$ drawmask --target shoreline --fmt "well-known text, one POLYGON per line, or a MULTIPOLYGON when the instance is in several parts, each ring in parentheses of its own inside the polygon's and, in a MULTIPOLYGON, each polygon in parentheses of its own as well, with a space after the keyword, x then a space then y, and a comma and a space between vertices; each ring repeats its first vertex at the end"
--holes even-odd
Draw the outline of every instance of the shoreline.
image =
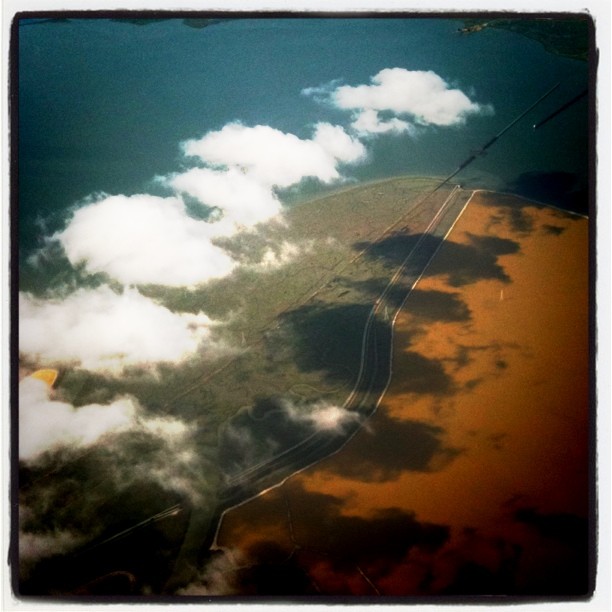
MULTIPOLYGON (((441 182, 445 180, 445 176, 400 174, 378 179, 374 179, 332 189, 311 197, 307 196, 303 199, 299 196, 287 206, 285 212, 288 212, 294 208, 303 206, 333 197, 359 190, 401 181, 424 181, 441 182)), ((541 207, 550 208, 586 219, 590 216, 571 209, 562 207, 546 201, 537 199, 515 192, 476 186, 471 186, 465 190, 476 192, 491 193, 518 199, 541 207)), ((454 180, 448 182, 448 186, 451 188, 457 185, 462 186, 461 180, 454 177, 454 180)))
MULTIPOLYGON (((295 207, 304 205, 334 196, 343 195, 362 188, 368 188, 393 182, 403 180, 412 181, 443 181, 445 177, 441 176, 417 175, 402 175, 400 174, 377 179, 371 179, 364 181, 359 181, 341 186, 331 187, 329 191, 327 190, 312 197, 306 196, 304 200, 301 196, 297 195, 295 200, 290 202, 287 206, 289 210, 295 207)), ((448 183, 451 187, 456 183, 448 183)))

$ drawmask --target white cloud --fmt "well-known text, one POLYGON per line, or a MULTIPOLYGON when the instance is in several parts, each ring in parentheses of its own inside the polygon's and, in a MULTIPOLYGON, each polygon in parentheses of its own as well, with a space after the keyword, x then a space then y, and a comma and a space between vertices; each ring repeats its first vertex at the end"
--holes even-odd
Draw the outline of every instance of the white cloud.
POLYGON ((76 210, 65 229, 56 235, 72 265, 83 263, 90 273, 102 272, 124 284, 157 284, 171 286, 192 286, 229 275, 238 264, 227 252, 213 242, 215 238, 231 236, 242 230, 278 217, 283 207, 274 190, 297 184, 308 176, 327 183, 342 179, 338 165, 358 162, 365 158, 366 150, 362 143, 348 135, 342 127, 323 123, 316 125, 313 139, 303 139, 264 125, 248 127, 232 122, 218 131, 210 132, 200 139, 188 141, 182 145, 187 155, 200 157, 209 167, 197 167, 160 179, 178 194, 187 194, 219 212, 207 220, 198 220, 190 216, 181 197, 160 197, 146 194, 105 196, 76 210))
POLYGON ((249 265, 250 268, 261 271, 268 271, 276 269, 285 265, 297 259, 300 255, 311 251, 314 247, 314 241, 307 241, 300 244, 291 243, 287 241, 283 241, 273 247, 267 247, 258 263, 249 265))
MULTIPOLYGON (((27 463, 33 463, 46 452, 62 448, 75 449, 89 448, 102 443, 115 459, 100 467, 122 487, 137 480, 157 482, 162 488, 187 495, 195 502, 201 502, 201 491, 210 488, 199 486, 206 477, 202 475, 202 462, 195 449, 190 429, 183 421, 168 417, 148 417, 135 399, 127 396, 119 397, 109 404, 92 404, 76 408, 68 403, 51 399, 51 389, 43 381, 27 376, 19 385, 19 459, 27 463), (146 436, 153 444, 144 456, 134 456, 130 445, 115 435, 137 434, 146 436)), ((25 540, 32 557, 39 557, 48 549, 50 554, 67 539, 61 534, 33 535, 25 540)))
POLYGON ((448 126, 463 123, 468 115, 483 112, 490 112, 491 106, 482 106, 470 100, 461 90, 452 88, 438 75, 431 71, 410 71, 403 68, 388 68, 382 70, 371 78, 371 83, 354 86, 343 85, 332 88, 312 88, 302 91, 307 95, 319 96, 327 90, 330 101, 339 108, 354 111, 355 119, 352 127, 361 134, 389 132, 411 131, 411 123, 399 117, 405 117, 418 124, 427 125, 448 126), (395 115, 389 119, 381 119, 380 111, 395 115))
MULTIPOLYGON (((164 441, 167 447, 173 449, 173 465, 191 463, 196 459, 193 453, 184 443, 189 434, 189 429, 184 422, 168 417, 146 417, 140 405, 133 398, 126 396, 120 397, 108 404, 92 404, 76 408, 69 403, 50 399, 52 390, 44 381, 31 377, 26 377, 19 384, 19 459, 26 461, 32 461, 47 451, 62 447, 80 448, 92 446, 101 441, 106 435, 127 432, 141 432, 164 441)), ((164 467, 171 469, 167 462, 164 467)), ((135 463, 131 469, 136 469, 135 463)))
POLYGON ((239 570, 250 567, 250 561, 244 556, 244 552, 240 549, 217 548, 215 555, 210 557, 195 579, 188 585, 177 590, 176 594, 182 596, 208 596, 231 595, 239 592, 239 570))
POLYGON ((125 366, 161 362, 179 362, 196 353, 203 343, 211 350, 218 351, 221 347, 210 340, 210 328, 214 323, 204 314, 176 313, 140 294, 137 290, 128 288, 118 295, 105 285, 95 289, 80 289, 61 300, 41 300, 24 293, 20 294, 19 315, 20 351, 44 363, 65 362, 77 362, 85 369, 119 371, 125 366))
POLYGON ((70 404, 49 399, 50 390, 47 383, 27 376, 19 385, 19 458, 25 460, 33 460, 43 452, 61 446, 88 446, 96 442, 104 435, 111 432, 124 431, 132 426, 136 413, 136 406, 130 398, 121 398, 108 405, 93 404, 76 409, 70 404))
MULTIPOLYGON (((32 567, 40 560, 54 555, 63 554, 71 551, 83 543, 84 538, 81 534, 77 534, 67 530, 57 530, 43 533, 20 532, 18 545, 19 547, 19 573, 22 580, 27 577, 32 567)), ((23 510, 20 507, 20 515, 23 510)))
POLYGON ((357 141, 353 141, 341 128, 335 128, 335 135, 340 141, 333 144, 330 140, 330 127, 321 126, 317 128, 318 138, 304 140, 290 133, 285 133, 271 127, 263 125, 248 127, 238 123, 232 123, 224 126, 221 130, 207 134, 199 140, 191 140, 184 143, 184 152, 190 156, 197 156, 209 165, 242 171, 262 185, 286 187, 299 182, 306 177, 314 177, 326 183, 339 179, 340 175, 337 168, 338 162, 354 162, 358 159, 357 150, 365 152, 357 141))
POLYGON ((70 261, 74 265, 84 261, 89 272, 104 272, 125 284, 145 284, 149 283, 176 286, 192 285, 225 276, 232 271, 236 264, 228 254, 210 241, 215 234, 214 224, 194 219, 187 214, 182 199, 139 194, 132 196, 117 195, 108 197, 79 209, 74 214, 67 227, 57 235, 70 261))
POLYGON ((342 407, 334 405, 324 401, 317 402, 310 406, 298 406, 287 400, 282 400, 282 406, 289 418, 295 421, 307 424, 314 429, 321 431, 332 431, 339 432, 343 430, 346 426, 359 420, 359 415, 342 407))
POLYGON ((145 418, 141 416, 134 424, 132 430, 144 433, 157 441, 157 447, 148 451, 145 457, 132 457, 130 452, 123 454, 120 448, 115 447, 121 465, 128 468, 121 471, 116 475, 121 481, 138 480, 144 481, 153 480, 164 489, 180 493, 190 498, 194 504, 201 504, 203 492, 210 490, 210 484, 207 480, 209 471, 196 449, 192 435, 193 430, 182 421, 170 418, 145 418))
MULTIPOLYGON (((163 438, 167 440, 174 440, 183 436, 189 431, 184 422, 179 420, 164 418, 152 418, 141 421, 141 425, 146 432, 154 436, 163 438)), ((191 453, 184 449, 181 453, 185 459, 191 460, 191 453)))
POLYGON ((350 136, 341 126, 337 126, 326 123, 318 123, 312 140, 319 145, 337 160, 343 163, 356 163, 364 160, 366 154, 366 150, 363 144, 358 140, 350 136))
POLYGON ((370 134, 393 133, 414 132, 414 126, 408 122, 394 117, 388 120, 382 120, 376 110, 372 109, 365 109, 360 112, 352 125, 357 132, 365 135, 370 134))
POLYGON ((167 180, 168 184, 178 192, 185 193, 198 199, 202 203, 220 210, 221 218, 216 222, 211 224, 210 230, 217 235, 233 235, 240 227, 250 227, 273 218, 281 212, 282 206, 270 187, 259 182, 252 177, 235 168, 223 171, 206 168, 193 168, 183 173, 174 175, 167 180))
POLYGON ((332 80, 329 82, 319 86, 313 86, 302 89, 300 94, 314 98, 318 102, 324 104, 328 103, 330 100, 330 94, 342 83, 342 79, 338 78, 332 80))

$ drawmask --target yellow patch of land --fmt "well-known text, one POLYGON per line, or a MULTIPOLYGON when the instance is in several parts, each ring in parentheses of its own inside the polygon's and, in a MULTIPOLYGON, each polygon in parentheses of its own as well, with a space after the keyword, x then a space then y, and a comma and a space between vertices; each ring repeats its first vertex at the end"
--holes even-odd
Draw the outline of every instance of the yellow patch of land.
POLYGON ((53 387, 57 379, 58 375, 58 371, 54 369, 39 369, 31 374, 31 377, 36 379, 41 380, 46 383, 49 387, 53 387))

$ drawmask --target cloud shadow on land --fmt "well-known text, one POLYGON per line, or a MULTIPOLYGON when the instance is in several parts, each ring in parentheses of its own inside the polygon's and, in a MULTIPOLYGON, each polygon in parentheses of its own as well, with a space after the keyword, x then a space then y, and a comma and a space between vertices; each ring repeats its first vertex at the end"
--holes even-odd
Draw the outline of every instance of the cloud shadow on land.
POLYGON ((228 476, 233 476, 253 466, 270 459, 304 440, 313 431, 307 421, 301 421, 292 418, 282 402, 282 398, 270 397, 261 397, 256 399, 254 405, 241 408, 225 425, 219 432, 219 460, 222 471, 228 476))
POLYGON ((438 396, 449 395, 455 391, 455 385, 452 377, 447 374, 441 360, 428 358, 414 351, 404 351, 396 364, 401 363, 400 369, 394 368, 393 388, 396 393, 404 393, 427 394, 438 396))
POLYGON ((411 292, 409 300, 406 304, 406 310, 411 314, 427 320, 446 322, 465 322, 471 320, 471 313, 466 303, 460 298, 458 293, 450 293, 433 290, 422 290, 416 289, 411 292))
POLYGON ((523 536, 519 545, 510 531, 507 539, 502 535, 492 540, 473 529, 457 552, 457 561, 452 581, 444 589, 445 595, 479 595, 483 594, 542 597, 582 597, 590 593, 589 579, 588 526, 586 519, 567 513, 543 513, 531 507, 524 507, 516 510, 512 517, 520 525, 523 536), (473 553, 484 545, 490 550, 489 559, 473 553))
POLYGON ((528 525, 537 531, 540 536, 556 540, 570 547, 577 549, 586 547, 588 540, 588 525, 586 520, 574 514, 562 513, 555 513, 545 514, 531 507, 527 507, 516 510, 514 517, 516 521, 528 525))
POLYGON ((324 595, 355 595, 355 586, 364 586, 358 576, 365 577, 385 595, 388 588, 396 595, 452 596, 580 597, 588 594, 587 524, 585 520, 570 514, 544 514, 532 508, 520 508, 514 514, 514 519, 523 526, 518 533, 512 528, 507 533, 503 524, 495 531, 466 527, 450 541, 451 530, 448 525, 418 520, 414 512, 392 506, 380 508, 368 516, 346 515, 347 498, 307 490, 298 478, 287 483, 283 492, 259 498, 256 512, 249 516, 248 527, 251 533, 269 534, 270 520, 275 522, 277 537, 273 540, 269 535, 249 540, 244 549, 250 564, 238 573, 236 587, 246 585, 249 593, 294 595, 311 594, 313 584, 306 581, 308 573, 317 580, 317 592, 324 595), (278 587, 270 578, 277 570, 279 575, 287 576, 287 587, 278 587), (401 579, 416 570, 419 584, 407 584, 401 579), (411 560, 419 565, 410 567, 411 560))
MULTIPOLYGON (((448 541, 450 533, 449 526, 417 521, 414 513, 395 507, 377 509, 370 518, 343 514, 344 500, 325 494, 307 491, 297 483, 289 491, 288 508, 291 513, 295 543, 303 553, 320 553, 335 571, 352 575, 361 566, 370 568, 369 575, 374 580, 388 575, 413 548, 432 553, 438 550, 448 541)), ((259 542, 248 551, 256 564, 265 564, 268 560, 267 555, 269 551, 263 542, 259 542)))
MULTIPOLYGON (((585 215, 589 213, 589 200, 588 187, 578 174, 564 171, 547 172, 543 171, 534 171, 521 174, 513 181, 508 184, 506 188, 520 196, 541 202, 545 204, 552 204, 569 211, 585 215)), ((534 202, 514 202, 513 207, 534 206, 534 202)))
MULTIPOLYGON (((422 290, 415 288, 410 293, 409 301, 406 302, 406 308, 409 313, 427 320, 449 322, 456 322, 467 321, 472 317, 468 307, 461 299, 459 293, 450 293, 434 290, 422 290)), ((347 287, 369 295, 374 299, 381 295, 387 286, 389 279, 381 277, 360 281, 356 281, 342 278, 337 281, 340 286, 347 287)), ((395 309, 400 308, 405 301, 407 290, 405 286, 396 285, 391 287, 385 297, 386 301, 395 309)))
POLYGON ((354 431, 360 424, 358 414, 324 401, 313 402, 299 401, 282 397, 266 397, 257 399, 253 405, 244 407, 235 414, 219 431, 219 449, 218 458, 223 479, 229 495, 240 496, 262 487, 262 483, 278 482, 283 477, 325 456, 345 440, 348 431, 354 431))
POLYGON ((378 412, 375 418, 359 436, 359 452, 351 452, 350 447, 342 453, 337 454, 331 462, 322 463, 321 469, 344 477, 363 482, 385 482, 397 479, 403 472, 432 472, 441 470, 463 451, 445 445, 443 439, 444 429, 417 421, 394 419, 383 409, 378 412))
POLYGON ((547 224, 542 226, 543 231, 547 234, 557 236, 561 235, 565 230, 566 228, 549 224, 547 224))
POLYGON ((514 515, 516 521, 529 527, 539 535, 549 548, 553 549, 552 542, 557 552, 548 572, 543 572, 530 586, 530 592, 539 593, 586 595, 589 591, 589 551, 590 539, 587 519, 568 513, 544 513, 530 507, 517 509, 514 515))
POLYGON ((130 595, 148 591, 159 592, 172 568, 186 529, 191 509, 188 500, 176 492, 168 490, 142 474, 133 481, 115 472, 104 451, 85 455, 69 463, 59 466, 59 473, 42 473, 38 470, 23 470, 21 476, 33 484, 21 493, 20 578, 19 591, 21 595, 84 594, 130 595), (179 503, 182 511, 156 520, 146 520, 179 503), (61 547, 61 534, 70 535, 72 546, 61 547))
POLYGON ((287 550, 272 540, 258 542, 250 549, 250 557, 262 561, 246 568, 239 570, 235 581, 240 585, 239 591, 242 596, 255 595, 285 596, 292 595, 317 595, 317 591, 305 570, 301 568, 296 558, 290 555, 287 550))
POLYGON ((358 242, 353 245, 353 249, 358 252, 367 249, 365 256, 370 259, 377 260, 381 260, 393 266, 397 266, 401 265, 409 254, 413 253, 412 257, 415 261, 409 261, 406 269, 408 273, 419 273, 422 266, 426 261, 419 261, 418 254, 415 249, 419 248, 419 252, 427 252, 432 253, 441 242, 440 238, 427 234, 410 234, 397 232, 381 240, 374 242, 358 242))
MULTIPOLYGON (((372 278, 365 280, 355 280, 340 277, 335 280, 342 289, 338 294, 340 297, 351 290, 357 291, 361 295, 367 295, 372 302, 385 290, 389 282, 389 278, 384 277, 372 278)), ((393 309, 400 308, 406 296, 407 290, 405 286, 401 285, 395 285, 388 289, 385 298, 387 304, 393 309)))
MULTIPOLYGON (((515 241, 495 237, 470 235, 471 244, 465 245, 446 240, 444 246, 443 252, 437 255, 434 261, 436 274, 447 274, 450 286, 459 287, 482 280, 494 279, 509 283, 509 278, 497 260, 499 256, 519 252, 519 244, 515 241)), ((419 244, 419 253, 415 253, 414 261, 406 267, 406 274, 416 277, 422 272, 424 266, 440 244, 441 239, 427 234, 412 235, 396 234, 375 243, 358 243, 354 245, 355 250, 361 250, 369 246, 366 257, 373 259, 380 259, 396 266, 401 264, 416 245, 419 244)), ((428 267, 424 272, 425 276, 430 275, 432 267, 428 267)))
MULTIPOLYGON (((362 345, 362 334, 372 306, 368 304, 327 305, 322 303, 302 306, 283 315, 282 322, 288 325, 292 333, 294 345, 294 358, 301 371, 323 371, 330 381, 353 384, 357 377, 360 365, 362 345)), ((385 324, 378 322, 379 327, 385 324)))
POLYGON ((480 250, 495 256, 498 256, 517 253, 519 250, 519 244, 516 242, 509 239, 492 236, 480 236, 467 232, 466 234, 473 246, 480 250))
MULTIPOLYGON (((362 347, 362 332, 371 309, 369 305, 356 304, 329 306, 319 304, 312 306, 304 306, 290 312, 283 318, 290 324, 294 345, 293 354, 298 367, 303 371, 323 371, 328 379, 332 382, 354 383, 359 371, 362 347)), ((454 392, 453 379, 447 375, 440 360, 426 358, 417 352, 405 351, 401 358, 403 378, 397 380, 397 392, 445 395, 454 392)), ((457 301, 442 299, 446 302, 442 307, 448 306, 456 311, 452 316, 468 316, 457 301)), ((386 377, 380 375, 370 390, 381 391, 386 383, 386 377)), ((377 329, 389 334, 390 322, 376 320, 377 329)), ((404 345, 409 346, 409 338, 403 338, 404 345)))

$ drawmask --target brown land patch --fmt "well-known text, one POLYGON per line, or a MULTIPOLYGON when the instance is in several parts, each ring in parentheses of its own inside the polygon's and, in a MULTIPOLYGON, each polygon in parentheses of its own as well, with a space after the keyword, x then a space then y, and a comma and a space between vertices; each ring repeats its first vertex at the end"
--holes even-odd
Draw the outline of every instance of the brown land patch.
POLYGON ((554 209, 532 205, 516 198, 481 192, 477 193, 397 319, 392 383, 376 416, 341 452, 289 480, 285 485, 228 514, 220 535, 220 544, 253 550, 253 532, 246 538, 244 527, 262 508, 275 506, 274 525, 285 524, 285 545, 320 592, 328 594, 385 593, 395 595, 455 593, 562 594, 586 591, 589 443, 588 221, 554 209), (440 303, 462 305, 445 313, 418 302, 422 296, 437 296, 440 303), (363 541, 363 547, 348 560, 343 551, 354 540, 363 541), (457 253, 472 253, 478 254, 468 271, 457 253), (369 528, 379 530, 381 548, 366 535, 369 528), (401 519, 406 530, 383 527, 401 519), (429 377, 430 385, 414 383, 414 376, 429 377), (290 512, 281 520, 283 497, 290 512), (478 270, 478 262, 486 261, 489 269, 478 270))

